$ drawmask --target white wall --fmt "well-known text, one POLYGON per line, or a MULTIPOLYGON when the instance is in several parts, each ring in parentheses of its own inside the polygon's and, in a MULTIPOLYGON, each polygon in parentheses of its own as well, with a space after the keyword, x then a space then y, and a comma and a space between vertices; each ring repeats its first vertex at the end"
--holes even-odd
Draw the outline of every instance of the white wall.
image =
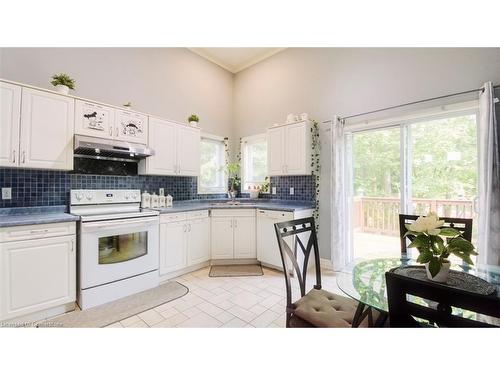
POLYGON ((191 113, 199 114, 202 130, 224 136, 232 136, 232 100, 233 74, 206 60, 184 48, 0 48, 0 78, 11 80, 51 89, 50 78, 53 74, 63 72, 68 74, 76 80, 76 89, 73 94, 80 96, 116 105, 131 101, 134 109, 178 121, 185 121, 191 113))
MULTIPOLYGON (((448 49, 444 48, 426 49, 380 49, 294 48, 285 50, 235 75, 234 82, 234 111, 235 129, 234 138, 263 132, 271 123, 284 122, 286 114, 308 112, 311 118, 321 121, 331 119, 334 114, 344 116, 441 95, 477 88, 487 80, 500 84, 500 49, 448 49)), ((330 234, 329 189, 330 164, 329 155, 329 136, 323 131, 321 135, 322 149, 322 174, 319 243, 322 257, 330 258, 329 238, 330 234)))

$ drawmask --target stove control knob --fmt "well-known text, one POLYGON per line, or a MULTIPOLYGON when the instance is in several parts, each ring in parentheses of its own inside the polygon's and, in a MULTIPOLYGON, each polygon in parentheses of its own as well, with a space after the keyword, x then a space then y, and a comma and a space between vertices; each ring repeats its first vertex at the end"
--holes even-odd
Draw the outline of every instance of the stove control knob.
POLYGON ((132 197, 135 201, 138 197, 137 193, 133 193, 132 196, 132 197))
POLYGON ((91 201, 93 197, 91 193, 88 193, 86 196, 87 200, 91 201))
POLYGON ((131 196, 127 193, 126 192, 124 196, 125 200, 128 200, 130 197, 131 196))
POLYGON ((79 193, 77 193, 76 192, 75 197, 78 201, 81 201, 83 198, 83 194, 79 193))

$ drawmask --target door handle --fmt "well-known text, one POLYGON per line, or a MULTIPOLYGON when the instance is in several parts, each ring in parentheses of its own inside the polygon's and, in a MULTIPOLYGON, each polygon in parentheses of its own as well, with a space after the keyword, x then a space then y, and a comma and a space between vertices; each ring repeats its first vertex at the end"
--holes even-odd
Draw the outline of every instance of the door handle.
POLYGON ((118 137, 119 132, 118 125, 115 130, 115 136, 118 137))
POLYGON ((15 163, 16 161, 16 150, 13 150, 13 156, 12 163, 15 163))
POLYGON ((30 234, 41 234, 49 232, 49 229, 42 229, 38 230, 30 230, 30 234))
POLYGON ((188 224, 188 229, 189 227, 188 231, 191 232, 191 224, 188 224))
POLYGON ((185 224, 183 224, 183 232, 186 232, 187 230, 187 225, 185 224))
POLYGON ((110 125, 109 130, 109 135, 112 136, 113 134, 113 129, 110 125))
POLYGON ((140 224, 144 224, 153 223, 158 221, 157 218, 153 218, 155 219, 137 220, 120 220, 103 222, 95 223, 84 223, 83 226, 85 228, 108 228, 115 227, 121 225, 140 224))
POLYGON ((71 240, 71 252, 74 252, 74 240, 71 240))
POLYGON ((234 227, 237 228, 237 219, 234 219, 234 227))
POLYGON ((22 156, 22 162, 24 165, 25 161, 26 151, 23 151, 22 156))

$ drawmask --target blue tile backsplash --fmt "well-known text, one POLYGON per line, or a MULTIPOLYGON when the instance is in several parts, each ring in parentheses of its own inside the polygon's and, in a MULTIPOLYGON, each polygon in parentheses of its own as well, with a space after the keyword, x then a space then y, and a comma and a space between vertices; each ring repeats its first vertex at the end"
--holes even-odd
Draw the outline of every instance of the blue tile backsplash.
MULTIPOLYGON (((69 189, 137 189, 158 192, 158 188, 165 187, 165 194, 171 194, 175 200, 182 200, 212 198, 226 198, 226 194, 197 194, 197 177, 159 176, 110 176, 75 174, 68 172, 60 171, 7 168, 0 168, 0 187, 12 187, 12 200, 0 200, 0 208, 63 205, 67 205, 69 201, 69 189)), ((271 186, 277 186, 277 195, 265 194, 261 196, 268 198, 314 201, 315 192, 313 176, 287 176, 285 177, 270 177, 271 186), (294 187, 295 195, 289 195, 289 187, 294 187)))

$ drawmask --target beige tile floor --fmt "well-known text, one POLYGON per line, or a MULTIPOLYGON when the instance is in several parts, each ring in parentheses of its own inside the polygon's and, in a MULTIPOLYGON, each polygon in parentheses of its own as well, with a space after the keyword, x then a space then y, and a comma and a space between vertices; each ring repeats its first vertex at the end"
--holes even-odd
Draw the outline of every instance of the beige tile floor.
MULTIPOLYGON (((285 283, 283 274, 274 270, 263 268, 264 276, 238 277, 222 277, 212 278, 208 277, 209 267, 173 279, 189 287, 189 293, 180 298, 108 326, 117 328, 148 327, 236 327, 261 328, 265 327, 276 328, 285 327, 285 283)), ((336 293, 340 293, 335 280, 335 273, 325 268, 322 272, 322 282, 323 288, 336 293)), ((310 289, 314 282, 314 276, 311 272, 307 279, 310 289)))

